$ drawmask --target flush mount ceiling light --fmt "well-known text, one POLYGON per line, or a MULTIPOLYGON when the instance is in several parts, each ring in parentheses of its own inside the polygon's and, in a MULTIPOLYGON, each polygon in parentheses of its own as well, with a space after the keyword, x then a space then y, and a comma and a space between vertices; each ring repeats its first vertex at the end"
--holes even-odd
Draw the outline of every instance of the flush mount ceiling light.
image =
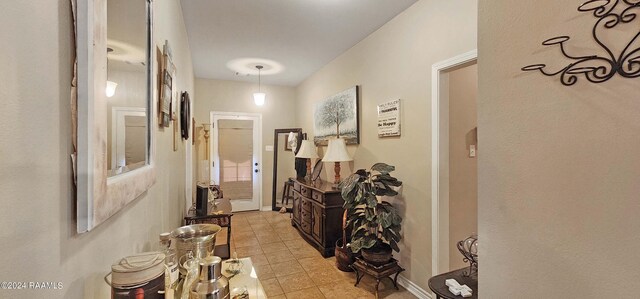
POLYGON ((266 94, 262 92, 261 91, 261 71, 264 67, 261 65, 256 65, 255 67, 258 71, 259 88, 258 92, 253 94, 254 101, 257 106, 263 106, 265 102, 266 94))
POLYGON ((244 58, 240 58, 231 60, 226 63, 226 67, 234 73, 241 75, 253 75, 257 73, 256 65, 257 67, 259 65, 263 67, 261 70, 261 74, 268 75, 275 75, 283 72, 285 69, 283 65, 273 60, 261 58, 255 58, 248 57, 244 58))

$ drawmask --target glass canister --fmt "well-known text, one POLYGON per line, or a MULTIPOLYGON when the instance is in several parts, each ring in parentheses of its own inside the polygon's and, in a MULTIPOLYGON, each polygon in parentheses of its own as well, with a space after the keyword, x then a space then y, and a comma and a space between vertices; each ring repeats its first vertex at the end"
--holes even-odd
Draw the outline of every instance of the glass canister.
POLYGON ((174 294, 177 288, 179 275, 179 266, 177 254, 176 249, 171 247, 171 240, 170 233, 162 233, 159 235, 160 243, 160 251, 165 254, 165 299, 174 299, 174 294))

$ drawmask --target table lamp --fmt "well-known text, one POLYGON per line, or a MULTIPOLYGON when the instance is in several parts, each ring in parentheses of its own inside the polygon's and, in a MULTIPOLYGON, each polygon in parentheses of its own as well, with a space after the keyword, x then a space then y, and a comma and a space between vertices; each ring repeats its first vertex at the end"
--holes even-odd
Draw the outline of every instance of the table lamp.
POLYGON ((306 165, 307 167, 307 176, 309 176, 310 178, 311 172, 311 159, 313 159, 318 158, 318 157, 315 145, 313 141, 309 140, 302 140, 301 146, 300 149, 295 157, 298 158, 302 158, 307 159, 306 165))
POLYGON ((335 170, 335 179, 334 184, 336 185, 340 183, 340 162, 345 162, 354 160, 349 156, 346 147, 345 140, 341 138, 334 139, 329 139, 327 151, 323 158, 323 162, 335 162, 334 172, 335 170))

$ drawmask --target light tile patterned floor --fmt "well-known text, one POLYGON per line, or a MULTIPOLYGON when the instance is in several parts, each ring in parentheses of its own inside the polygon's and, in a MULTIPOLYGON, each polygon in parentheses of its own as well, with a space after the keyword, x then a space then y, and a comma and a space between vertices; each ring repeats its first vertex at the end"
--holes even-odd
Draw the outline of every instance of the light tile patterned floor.
MULTIPOLYGON (((268 297, 273 299, 286 298, 290 299, 319 298, 374 298, 375 280, 368 276, 364 277, 358 287, 354 287, 355 279, 355 274, 351 272, 341 272, 335 266, 335 258, 323 258, 318 251, 301 238, 296 229, 291 226, 289 214, 282 214, 275 212, 245 212, 233 214, 232 223, 231 252, 237 252, 238 257, 251 257, 256 271, 268 297)), ((398 292, 387 278, 380 283, 379 292, 379 298, 416 298, 401 286, 398 292)))

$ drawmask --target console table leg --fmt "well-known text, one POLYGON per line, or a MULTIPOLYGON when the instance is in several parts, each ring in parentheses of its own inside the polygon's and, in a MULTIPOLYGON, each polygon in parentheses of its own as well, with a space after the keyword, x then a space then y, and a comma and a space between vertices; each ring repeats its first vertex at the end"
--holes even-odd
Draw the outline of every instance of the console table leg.
POLYGON ((380 280, 381 279, 376 279, 375 294, 375 298, 378 299, 378 291, 380 280))
POLYGON ((351 267, 355 270, 356 274, 356 282, 354 286, 357 286, 364 275, 364 272, 361 277, 360 274, 357 268, 353 267, 351 267))
POLYGON ((399 290, 397 283, 397 279, 399 274, 400 274, 401 271, 400 271, 396 273, 394 278, 393 281, 394 286, 396 290, 399 290))

